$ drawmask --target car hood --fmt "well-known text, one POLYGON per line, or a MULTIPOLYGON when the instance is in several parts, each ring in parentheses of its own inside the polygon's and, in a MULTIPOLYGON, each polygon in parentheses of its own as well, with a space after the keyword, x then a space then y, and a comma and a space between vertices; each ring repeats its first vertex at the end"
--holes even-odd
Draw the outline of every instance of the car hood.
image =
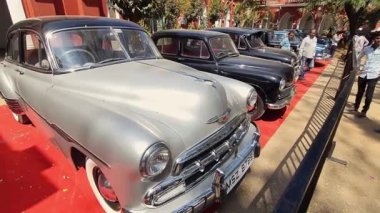
MULTIPOLYGON (((82 97, 81 99, 90 98, 93 103, 95 99, 106 108, 128 118, 130 114, 137 114, 145 120, 139 123, 149 124, 145 128, 159 136, 160 133, 154 129, 160 129, 153 124, 160 123, 170 128, 181 137, 182 141, 186 147, 190 147, 208 136, 221 127, 221 124, 215 123, 208 124, 208 121, 215 116, 221 115, 234 105, 233 102, 228 100, 224 87, 218 82, 205 73, 197 71, 189 67, 163 59, 151 60, 137 61, 117 64, 66 74, 58 75, 54 77, 54 81, 55 87, 61 87, 61 89, 82 97)), ((231 108, 231 117, 243 112, 241 109, 231 108)))
POLYGON ((258 52, 262 54, 264 57, 268 58, 272 58, 276 60, 279 60, 283 62, 290 63, 292 58, 294 60, 298 59, 297 58, 296 55, 289 51, 276 48, 268 47, 260 47, 262 48, 257 48, 258 52))
POLYGON ((294 70, 292 66, 288 64, 282 63, 277 61, 269 60, 255 57, 240 55, 239 56, 222 58, 218 63, 222 63, 230 65, 239 65, 239 67, 243 69, 245 65, 246 67, 247 65, 247 69, 252 70, 256 72, 261 72, 266 74, 271 73, 278 76, 286 78, 287 81, 292 81, 293 79, 294 70))

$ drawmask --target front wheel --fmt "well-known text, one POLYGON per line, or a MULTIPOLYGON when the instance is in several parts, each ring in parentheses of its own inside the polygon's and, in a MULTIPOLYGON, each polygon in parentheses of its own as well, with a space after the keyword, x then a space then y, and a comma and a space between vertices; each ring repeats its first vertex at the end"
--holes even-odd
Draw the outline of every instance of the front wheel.
POLYGON ((254 108, 251 119, 253 120, 257 120, 262 117, 262 116, 265 112, 265 107, 263 99, 262 99, 258 94, 257 99, 255 106, 255 110, 254 108))
POLYGON ((28 117, 25 115, 15 114, 17 113, 12 112, 12 114, 14 118, 18 123, 25 124, 29 124, 31 123, 28 117))
POLYGON ((86 164, 85 168, 87 177, 93 192, 95 195, 98 201, 106 213, 115 213, 117 212, 120 213, 121 209, 120 204, 116 195, 112 188, 110 183, 104 175, 100 169, 94 161, 88 158, 86 161, 86 164))

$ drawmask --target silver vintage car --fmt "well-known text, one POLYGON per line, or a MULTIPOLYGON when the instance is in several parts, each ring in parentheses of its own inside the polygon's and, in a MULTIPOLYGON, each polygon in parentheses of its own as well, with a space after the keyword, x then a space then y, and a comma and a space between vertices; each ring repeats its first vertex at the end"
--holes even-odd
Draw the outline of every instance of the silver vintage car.
POLYGON ((214 202, 222 200, 239 182, 249 168, 254 158, 260 156, 259 129, 251 120, 250 115, 257 97, 255 90, 247 84, 220 76, 203 73, 183 65, 163 59, 146 32, 139 26, 130 22, 105 18, 58 16, 24 20, 10 27, 7 37, 7 55, 0 65, 0 92, 18 122, 23 123, 31 122, 46 133, 77 169, 85 168, 89 183, 99 202, 106 212, 198 212, 214 202))

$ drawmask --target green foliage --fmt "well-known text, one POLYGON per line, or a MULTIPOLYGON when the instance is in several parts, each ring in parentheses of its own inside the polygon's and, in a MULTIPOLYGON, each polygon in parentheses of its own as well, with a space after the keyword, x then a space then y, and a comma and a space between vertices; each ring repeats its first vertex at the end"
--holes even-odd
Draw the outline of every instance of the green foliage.
POLYGON ((165 4, 167 0, 113 0, 108 0, 111 4, 116 5, 121 10, 119 11, 124 17, 133 21, 139 21, 140 19, 147 18, 155 18, 157 19, 163 17, 163 16, 165 12, 165 4))
POLYGON ((213 23, 218 20, 225 14, 226 14, 227 9, 228 9, 227 5, 223 4, 224 3, 220 1, 222 0, 211 0, 211 4, 210 9, 208 13, 209 20, 213 23))
POLYGON ((167 0, 165 6, 164 21, 164 28, 167 29, 175 28, 176 26, 177 20, 180 14, 180 7, 178 6, 179 0, 167 0))
POLYGON ((184 17, 187 21, 189 23, 196 20, 202 15, 203 9, 203 1, 201 0, 180 0, 180 7, 182 12, 183 10, 184 17))
POLYGON ((259 13, 258 15, 258 11, 257 7, 259 6, 257 2, 258 1, 254 1, 244 0, 242 1, 236 5, 235 10, 235 19, 237 23, 240 27, 252 27, 254 22, 257 21, 259 13))

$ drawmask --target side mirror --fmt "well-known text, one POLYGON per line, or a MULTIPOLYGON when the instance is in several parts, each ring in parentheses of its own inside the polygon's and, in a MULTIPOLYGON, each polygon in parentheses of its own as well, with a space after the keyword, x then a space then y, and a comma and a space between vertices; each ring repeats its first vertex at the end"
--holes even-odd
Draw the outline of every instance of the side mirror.
POLYGON ((43 59, 40 64, 41 68, 45 69, 50 70, 50 65, 48 60, 47 59, 43 59))

